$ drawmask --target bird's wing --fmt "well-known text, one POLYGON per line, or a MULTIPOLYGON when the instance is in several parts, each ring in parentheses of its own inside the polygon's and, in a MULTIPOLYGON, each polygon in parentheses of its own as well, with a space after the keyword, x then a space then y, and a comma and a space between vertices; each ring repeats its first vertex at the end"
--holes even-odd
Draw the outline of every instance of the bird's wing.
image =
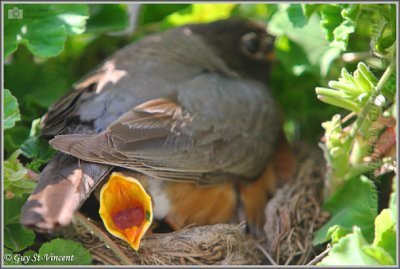
POLYGON ((114 121, 105 131, 95 135, 60 135, 50 141, 51 145, 61 151, 87 161, 114 165, 136 170, 162 179, 173 180, 190 180, 213 183, 222 178, 234 178, 249 179, 257 176, 261 171, 272 154, 280 129, 280 121, 273 101, 265 87, 255 82, 242 79, 229 78, 215 73, 203 73, 179 85, 175 96, 150 100, 133 108, 114 121))
POLYGON ((21 217, 21 223, 36 230, 49 232, 69 224, 72 220, 73 214, 81 205, 101 180, 108 175, 112 167, 106 165, 80 161, 73 157, 58 152, 41 173, 36 187, 22 208, 21 217))

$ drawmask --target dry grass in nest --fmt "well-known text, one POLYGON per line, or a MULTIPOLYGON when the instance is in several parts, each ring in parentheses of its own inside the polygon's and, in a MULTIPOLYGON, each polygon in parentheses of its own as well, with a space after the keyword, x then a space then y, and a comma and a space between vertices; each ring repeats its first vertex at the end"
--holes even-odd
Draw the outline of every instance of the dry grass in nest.
POLYGON ((315 251, 312 245, 313 233, 316 230, 327 220, 328 214, 321 209, 325 167, 322 156, 320 152, 312 151, 305 156, 302 152, 304 160, 301 160, 301 165, 294 179, 288 184, 279 189, 272 200, 268 204, 266 208, 266 222, 264 228, 266 235, 265 249, 271 256, 277 264, 290 265, 288 264, 302 265, 307 264, 315 255, 315 251))
POLYGON ((271 264, 306 264, 316 256, 312 243, 312 233, 327 220, 327 215, 321 211, 321 203, 325 165, 321 154, 302 145, 296 154, 299 158, 300 165, 295 177, 292 181, 279 188, 275 195, 268 204, 266 208, 265 238, 258 238, 257 242, 245 235, 245 224, 221 224, 197 227, 189 227, 170 233, 146 235, 142 240, 140 250, 136 252, 125 242, 110 235, 103 229, 86 219, 83 215, 79 214, 73 227, 74 231, 66 237, 80 242, 91 252, 93 259, 93 264, 118 265, 130 264, 137 265, 248 265, 271 264))
POLYGON ((87 227, 78 221, 74 226, 76 232, 69 238, 80 242, 91 252, 96 264, 120 265, 123 264, 146 265, 237 265, 260 264, 262 258, 260 253, 255 251, 255 247, 251 240, 245 240, 245 224, 220 224, 207 226, 193 227, 188 227, 171 233, 159 234, 150 234, 142 239, 139 251, 135 252, 128 244, 121 240, 117 239, 112 239, 113 245, 109 246, 97 237, 93 235, 87 227), (118 258, 116 252, 121 252, 124 257, 118 258))

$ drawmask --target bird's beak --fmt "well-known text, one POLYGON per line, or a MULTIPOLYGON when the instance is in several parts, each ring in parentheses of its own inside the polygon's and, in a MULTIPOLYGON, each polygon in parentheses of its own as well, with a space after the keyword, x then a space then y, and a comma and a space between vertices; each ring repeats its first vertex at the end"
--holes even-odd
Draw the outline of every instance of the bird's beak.
POLYGON ((100 206, 99 213, 107 230, 115 236, 129 243, 133 249, 138 251, 141 239, 151 224, 153 216, 151 198, 137 179, 126 176, 121 173, 114 172, 111 175, 107 183, 102 188, 100 194, 100 206))

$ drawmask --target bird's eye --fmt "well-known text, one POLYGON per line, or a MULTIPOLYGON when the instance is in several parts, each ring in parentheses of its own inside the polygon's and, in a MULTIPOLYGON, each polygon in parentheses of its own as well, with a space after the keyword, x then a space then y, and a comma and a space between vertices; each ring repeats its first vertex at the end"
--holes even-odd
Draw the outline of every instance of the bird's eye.
POLYGON ((259 49, 260 45, 260 41, 256 33, 252 32, 250 33, 248 33, 242 36, 241 41, 241 48, 244 53, 249 54, 255 54, 259 49))

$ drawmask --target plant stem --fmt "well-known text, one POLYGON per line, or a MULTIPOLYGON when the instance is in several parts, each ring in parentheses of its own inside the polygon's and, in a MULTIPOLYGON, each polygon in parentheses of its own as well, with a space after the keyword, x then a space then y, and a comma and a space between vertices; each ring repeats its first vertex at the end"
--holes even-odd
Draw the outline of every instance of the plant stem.
POLYGON ((381 92, 385 84, 389 79, 391 75, 394 71, 396 67, 396 61, 392 60, 391 64, 389 66, 385 71, 374 90, 365 106, 362 110, 357 119, 350 132, 348 138, 349 144, 348 152, 351 149, 355 139, 357 133, 362 125, 370 110, 370 108, 374 102, 376 98, 381 92))
POLYGON ((96 236, 108 246, 110 247, 110 248, 121 261, 123 264, 128 265, 132 264, 132 262, 126 254, 119 248, 117 244, 108 237, 98 226, 94 224, 83 215, 81 213, 77 212, 74 216, 79 222, 89 230, 93 232, 96 236))

